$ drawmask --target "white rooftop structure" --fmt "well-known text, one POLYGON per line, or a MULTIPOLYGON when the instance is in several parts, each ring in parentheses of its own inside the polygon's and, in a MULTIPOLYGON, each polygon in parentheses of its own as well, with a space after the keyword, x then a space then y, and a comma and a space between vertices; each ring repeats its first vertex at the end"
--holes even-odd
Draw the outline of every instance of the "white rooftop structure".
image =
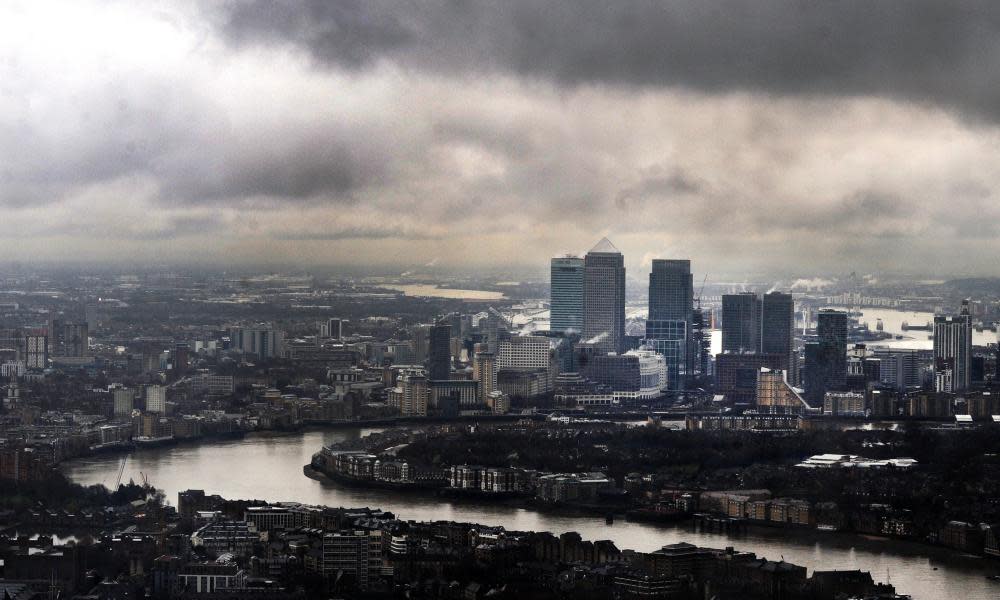
POLYGON ((972 416, 967 414, 959 414, 955 415, 956 423, 963 424, 972 424, 973 420, 972 416))
POLYGON ((604 237, 588 252, 591 253, 620 254, 620 252, 610 241, 607 237, 604 237))
POLYGON ((897 458, 878 460, 870 459, 856 455, 824 454, 811 456, 795 466, 803 468, 867 468, 892 466, 898 468, 910 468, 917 464, 916 459, 906 458, 897 458))

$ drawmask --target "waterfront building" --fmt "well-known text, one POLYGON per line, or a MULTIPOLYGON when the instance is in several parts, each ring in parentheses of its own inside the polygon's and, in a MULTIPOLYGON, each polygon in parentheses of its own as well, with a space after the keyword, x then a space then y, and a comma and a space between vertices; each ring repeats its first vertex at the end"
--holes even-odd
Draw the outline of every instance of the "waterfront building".
POLYGON ((587 342, 595 344, 602 352, 620 352, 624 349, 625 337, 625 277, 626 273, 623 256, 607 238, 603 239, 585 255, 584 280, 584 318, 583 337, 587 342))
POLYGON ((583 328, 584 264, 584 259, 570 255, 551 259, 550 284, 550 330, 554 332, 581 332, 583 328))
POLYGON ((145 390, 145 400, 146 412, 155 413, 166 413, 166 388, 159 385, 148 385, 145 390))
POLYGON ((935 315, 933 329, 934 345, 934 364, 937 387, 938 392, 960 392, 968 389, 971 382, 972 326, 967 303, 963 303, 962 315, 935 315))
POLYGON ((115 388, 112 392, 114 417, 127 417, 131 415, 134 408, 134 403, 135 391, 130 388, 115 388))
POLYGON ((537 481, 536 497, 543 502, 559 503, 594 504, 598 502, 601 493, 613 490, 615 486, 613 480, 603 473, 594 472, 592 473, 572 473, 552 474, 540 476, 537 481))
POLYGON ((428 381, 423 371, 412 369, 403 372, 398 379, 398 386, 401 392, 399 409, 402 416, 427 416, 429 393, 428 381))

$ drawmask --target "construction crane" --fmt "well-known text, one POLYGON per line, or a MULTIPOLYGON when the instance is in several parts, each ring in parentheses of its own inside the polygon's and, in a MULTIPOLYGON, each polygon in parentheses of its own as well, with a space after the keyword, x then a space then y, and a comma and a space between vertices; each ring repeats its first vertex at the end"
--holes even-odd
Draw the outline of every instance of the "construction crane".
POLYGON ((116 483, 113 491, 117 491, 120 487, 123 474, 126 463, 129 455, 126 453, 123 457, 120 466, 117 477, 116 483))
POLYGON ((708 274, 706 274, 703 279, 703 281, 700 287, 696 300, 697 304, 697 308, 700 309, 701 307, 701 297, 703 293, 705 285, 707 281, 708 274))

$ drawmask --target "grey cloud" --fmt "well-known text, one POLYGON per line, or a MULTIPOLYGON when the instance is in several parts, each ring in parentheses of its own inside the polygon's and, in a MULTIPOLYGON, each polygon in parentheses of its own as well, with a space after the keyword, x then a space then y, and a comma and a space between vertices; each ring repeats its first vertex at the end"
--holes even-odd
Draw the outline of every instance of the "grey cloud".
POLYGON ((273 235, 273 239, 296 241, 332 241, 358 239, 371 240, 376 240, 392 238, 398 240, 429 240, 437 238, 431 234, 417 231, 411 231, 400 228, 388 227, 351 227, 343 229, 332 229, 328 231, 306 231, 280 232, 273 235))
POLYGON ((228 36, 239 43, 266 41, 302 45, 320 62, 356 70, 385 59, 419 69, 450 73, 505 72, 552 80, 566 84, 606 83, 645 86, 675 85, 706 91, 745 90, 782 94, 873 95, 936 103, 991 117, 1000 117, 1000 5, 990 0, 912 0, 904 3, 897 0, 676 0, 668 3, 649 0, 566 0, 539 2, 532 0, 445 0, 405 3, 378 0, 339 2, 320 0, 250 0, 234 3, 222 19, 228 36))

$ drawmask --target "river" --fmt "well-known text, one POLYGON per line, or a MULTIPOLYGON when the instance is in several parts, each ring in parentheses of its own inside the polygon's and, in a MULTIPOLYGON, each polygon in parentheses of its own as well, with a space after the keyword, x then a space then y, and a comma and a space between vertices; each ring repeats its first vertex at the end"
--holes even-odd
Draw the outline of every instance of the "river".
MULTIPOLYGON (((685 525, 666 526, 618 521, 609 526, 603 518, 565 516, 481 503, 448 502, 435 497, 346 487, 316 481, 302 475, 302 468, 322 445, 359 437, 378 430, 357 428, 307 432, 277 436, 252 435, 240 440, 139 450, 129 455, 123 479, 141 481, 143 475, 167 494, 168 501, 176 505, 178 491, 195 487, 233 499, 283 500, 348 507, 377 507, 394 512, 400 518, 418 520, 450 520, 500 525, 509 529, 559 532, 576 531, 588 540, 611 539, 620 547, 650 552, 666 544, 683 541, 715 548, 731 546, 774 560, 782 559, 817 570, 858 569, 870 571, 876 580, 893 582, 899 592, 924 600, 959 596, 965 600, 995 600, 1000 594, 1000 584, 985 580, 985 575, 1000 572, 1000 562, 958 556, 943 550, 920 545, 840 534, 790 532, 766 529, 738 535, 698 532, 685 525)), ((114 484, 122 457, 107 454, 70 461, 63 466, 67 475, 80 484, 114 484)))

